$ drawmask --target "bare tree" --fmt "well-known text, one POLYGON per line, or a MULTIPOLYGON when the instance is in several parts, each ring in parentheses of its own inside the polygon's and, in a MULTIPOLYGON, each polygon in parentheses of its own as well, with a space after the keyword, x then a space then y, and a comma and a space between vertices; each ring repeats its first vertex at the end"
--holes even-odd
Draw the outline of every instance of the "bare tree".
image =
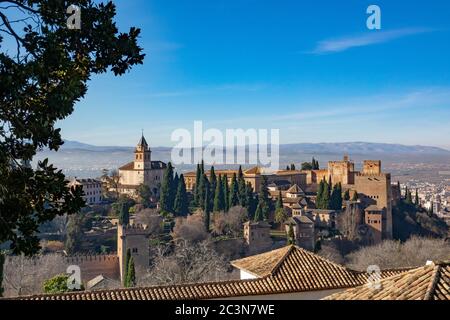
POLYGON ((67 267, 67 263, 62 255, 54 254, 50 254, 46 255, 40 255, 33 257, 25 257, 24 255, 16 256, 7 256, 4 267, 4 279, 3 283, 5 291, 4 296, 9 297, 36 294, 42 293, 42 286, 44 281, 58 274, 64 273, 67 267))
POLYGON ((377 265, 382 269, 412 267, 417 267, 425 265, 426 261, 430 260, 435 261, 444 260, 448 260, 450 256, 450 243, 442 239, 423 238, 417 237, 413 237, 403 243, 391 240, 387 240, 378 245, 365 247, 347 256, 348 261, 347 265, 351 268, 363 271, 370 265, 377 265))
POLYGON ((363 222, 363 213, 358 203, 347 201, 346 208, 342 213, 338 215, 337 224, 340 231, 348 240, 353 241, 361 241, 364 236, 364 229, 362 228, 363 222))
POLYGON ((156 249, 153 266, 148 273, 138 280, 139 285, 143 286, 156 285, 170 285, 190 283, 198 283, 210 281, 217 281, 230 279, 230 273, 228 273, 228 264, 222 256, 218 255, 216 251, 212 249, 209 242, 205 241, 194 243, 190 241, 180 241, 172 252, 171 246, 161 246, 156 249))
POLYGON ((157 209, 144 209, 142 210, 137 212, 136 214, 135 221, 139 224, 146 225, 151 235, 156 235, 154 236, 161 234, 163 231, 163 219, 161 215, 159 213, 157 209))
POLYGON ((337 247, 334 243, 329 243, 325 245, 322 245, 321 250, 317 254, 326 259, 336 263, 339 264, 344 264, 345 260, 343 256, 337 247))
POLYGON ((198 242, 203 241, 209 238, 210 236, 205 227, 203 220, 203 216, 201 210, 198 210, 196 213, 185 218, 180 217, 175 219, 175 225, 173 229, 172 236, 175 240, 183 240, 193 242, 198 242))
POLYGON ((213 217, 213 232, 217 235, 228 235, 232 237, 236 237, 242 234, 243 227, 243 223, 247 215, 247 210, 240 206, 236 206, 231 208, 227 213, 223 212, 216 213, 213 217))

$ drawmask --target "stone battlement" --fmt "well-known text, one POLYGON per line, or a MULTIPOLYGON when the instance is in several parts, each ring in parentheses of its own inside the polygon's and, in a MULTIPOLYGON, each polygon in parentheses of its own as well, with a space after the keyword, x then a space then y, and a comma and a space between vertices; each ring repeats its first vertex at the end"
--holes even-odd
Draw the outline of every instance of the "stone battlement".
POLYGON ((359 177, 368 177, 379 178, 383 178, 390 177, 390 174, 388 173, 380 173, 378 174, 372 173, 356 172, 355 175, 359 177))
POLYGON ((118 256, 115 254, 110 254, 106 255, 100 254, 95 254, 91 255, 76 255, 65 257, 66 261, 69 263, 73 263, 94 262, 103 262, 108 261, 112 262, 118 260, 118 256))
POLYGON ((123 234, 128 235, 146 235, 148 232, 148 228, 146 225, 138 224, 133 224, 131 225, 123 226, 123 234))

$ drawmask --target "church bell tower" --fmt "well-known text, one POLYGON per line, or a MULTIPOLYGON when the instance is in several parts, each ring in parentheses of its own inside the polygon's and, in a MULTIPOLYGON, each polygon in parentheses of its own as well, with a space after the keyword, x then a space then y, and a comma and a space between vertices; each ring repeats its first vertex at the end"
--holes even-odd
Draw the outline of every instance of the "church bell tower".
POLYGON ((135 156, 134 163, 134 169, 140 170, 151 169, 151 151, 145 139, 143 133, 141 137, 141 138, 136 147, 134 152, 135 156))

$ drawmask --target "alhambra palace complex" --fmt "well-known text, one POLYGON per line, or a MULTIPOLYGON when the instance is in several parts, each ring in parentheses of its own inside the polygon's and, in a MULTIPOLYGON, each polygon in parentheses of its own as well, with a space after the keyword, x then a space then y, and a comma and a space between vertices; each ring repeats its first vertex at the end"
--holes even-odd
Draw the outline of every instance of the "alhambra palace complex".
MULTIPOLYGON (((358 195, 358 204, 364 208, 364 212, 361 223, 368 227, 372 243, 377 243, 384 239, 392 239, 392 203, 400 194, 395 185, 391 185, 390 174, 382 173, 381 166, 381 161, 364 160, 362 171, 355 171, 354 164, 346 155, 342 161, 329 161, 327 169, 317 170, 283 170, 267 175, 269 192, 273 199, 277 198, 281 192, 283 199, 283 204, 290 213, 291 217, 289 222, 295 225, 295 236, 297 245, 312 252, 316 240, 318 227, 323 226, 336 227, 339 212, 331 210, 322 210, 314 208, 318 183, 325 178, 333 184, 341 183, 344 191, 349 190, 351 197, 355 191, 358 195)), ((129 248, 135 261, 137 269, 145 269, 149 265, 148 234, 145 226, 131 224, 127 226, 117 225, 117 256, 109 256, 101 261, 96 262, 86 258, 83 264, 97 265, 99 263, 105 266, 103 274, 116 278, 123 275, 125 256, 129 248)), ((120 181, 119 188, 120 193, 135 197, 138 186, 143 183, 149 185, 155 193, 159 187, 167 164, 160 161, 152 161, 150 149, 143 135, 134 151, 134 161, 119 168, 120 181)), ((266 222, 248 222, 243 225, 244 240, 248 248, 248 254, 254 254, 267 251, 273 248, 270 238, 270 224, 266 222)), ((245 181, 253 186, 253 190, 258 190, 263 176, 263 169, 254 167, 243 171, 245 181)), ((192 191, 195 183, 195 172, 189 172, 184 174, 185 183, 188 190, 192 191)), ((233 175, 239 172, 236 170, 216 170, 217 175, 227 175, 229 182, 233 175)), ((348 201, 349 206, 356 204, 348 201)))
MULTIPOLYGON (((129 224, 121 225, 117 220, 117 254, 109 255, 67 257, 67 263, 78 265, 82 271, 82 282, 87 286, 87 291, 48 295, 27 296, 22 299, 41 300, 132 300, 241 298, 274 299, 422 299, 450 299, 448 284, 450 276, 450 264, 446 262, 427 262, 426 266, 414 269, 382 270, 381 275, 382 290, 367 290, 368 273, 355 271, 330 261, 314 253, 314 245, 320 231, 325 228, 339 229, 339 216, 346 208, 356 206, 361 208, 357 223, 366 228, 371 244, 392 238, 392 207, 401 195, 396 185, 391 185, 390 174, 382 173, 380 161, 365 160, 361 171, 355 171, 354 163, 346 156, 340 161, 330 161, 326 170, 281 170, 267 176, 270 196, 275 199, 282 195, 283 205, 290 215, 286 224, 293 225, 295 245, 276 244, 271 240, 272 217, 262 222, 247 221, 243 226, 243 241, 246 252, 242 258, 230 262, 239 274, 239 279, 219 282, 158 286, 154 287, 118 289, 124 279, 126 255, 129 250, 134 262, 137 273, 146 272, 150 265, 149 232, 147 226, 136 224, 132 217, 129 224), (315 208, 318 184, 323 178, 335 184, 341 183, 343 192, 349 191, 351 196, 357 193, 358 201, 345 201, 343 210, 324 210, 315 208), (422 279, 419 285, 409 285, 418 278, 422 279)), ((143 183, 148 185, 154 190, 159 188, 166 163, 151 160, 151 151, 143 136, 135 149, 133 162, 120 167, 120 193, 135 197, 138 186, 143 183)), ((254 167, 243 171, 245 181, 258 191, 263 175, 263 169, 254 167)), ((184 176, 187 189, 192 191, 196 174, 188 171, 184 176)), ((238 170, 217 170, 216 174, 231 178, 238 170)))
MULTIPOLYGON (((390 174, 382 173, 380 161, 365 160, 361 171, 355 171, 354 163, 346 155, 342 161, 329 161, 327 169, 315 170, 281 170, 267 175, 269 194, 275 200, 282 194, 283 204, 290 217, 286 223, 294 226, 295 243, 305 250, 313 251, 320 230, 327 228, 339 228, 338 221, 339 211, 318 209, 315 206, 318 184, 321 180, 325 179, 333 184, 341 183, 343 192, 349 190, 351 198, 356 191, 359 201, 347 201, 345 206, 358 206, 362 208, 362 216, 358 217, 359 223, 368 229, 368 237, 373 245, 383 240, 392 238, 392 204, 399 198, 400 193, 396 185, 391 185, 390 174)), ((148 243, 149 233, 145 226, 134 224, 132 219, 130 225, 125 226, 117 223, 117 254, 104 256, 85 256, 68 258, 71 263, 76 263, 84 270, 83 281, 88 281, 101 274, 108 279, 122 280, 127 251, 129 249, 134 259, 137 271, 144 271, 148 268, 150 259, 148 243)), ((119 168, 119 192, 132 197, 136 196, 136 190, 142 184, 148 185, 154 194, 158 194, 163 177, 166 164, 160 161, 152 161, 151 151, 146 139, 142 136, 134 150, 134 160, 119 168)), ((243 226, 243 234, 248 256, 276 249, 270 235, 271 225, 267 222, 246 222, 243 226)), ((255 191, 259 190, 263 175, 263 168, 254 167, 243 171, 245 181, 251 184, 255 191)), ((186 172, 184 177, 187 190, 191 191, 195 186, 196 172, 186 172)), ((216 175, 227 176, 230 183, 234 173, 238 175, 238 170, 216 170, 216 175)), ((208 177, 211 172, 206 172, 208 177)))

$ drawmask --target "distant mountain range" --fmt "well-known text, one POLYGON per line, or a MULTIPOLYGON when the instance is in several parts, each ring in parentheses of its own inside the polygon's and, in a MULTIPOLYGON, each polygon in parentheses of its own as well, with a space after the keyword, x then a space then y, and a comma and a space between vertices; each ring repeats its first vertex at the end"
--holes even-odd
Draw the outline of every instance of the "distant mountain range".
MULTIPOLYGON (((285 144, 280 145, 280 154, 286 153, 324 154, 341 154, 361 155, 384 154, 419 154, 442 155, 450 155, 450 151, 442 148, 436 147, 416 145, 412 146, 397 144, 358 142, 343 142, 339 143, 307 143, 285 144)), ((97 152, 126 152, 131 150, 135 147, 111 146, 96 146, 75 141, 66 140, 60 150, 81 150, 97 152)), ((168 147, 152 147, 152 151, 165 152, 172 150, 168 147)))
MULTIPOLYGON (((393 144, 358 142, 348 142, 346 143, 304 143, 280 145, 280 169, 291 163, 299 164, 306 161, 311 161, 312 156, 319 160, 321 167, 326 167, 328 161, 342 159, 343 155, 348 154, 355 163, 356 167, 361 166, 362 160, 371 159, 378 159, 383 161, 383 167, 393 172, 399 168, 397 164, 402 163, 400 170, 408 170, 412 167, 404 163, 419 163, 421 169, 425 164, 450 164, 450 151, 441 148, 425 146, 409 146, 393 144)), ((81 177, 98 177, 103 169, 115 169, 133 160, 134 147, 112 146, 96 146, 75 141, 66 141, 57 153, 45 150, 37 154, 34 160, 34 165, 38 161, 47 158, 58 168, 63 169, 65 175, 81 177)), ((152 159, 166 162, 171 161, 171 154, 172 148, 166 147, 152 147, 152 159)), ((181 172, 195 169, 195 164, 177 165, 176 169, 181 172)), ((229 167, 225 165, 221 168, 229 167)), ((442 170, 447 170, 445 166, 442 170)))

